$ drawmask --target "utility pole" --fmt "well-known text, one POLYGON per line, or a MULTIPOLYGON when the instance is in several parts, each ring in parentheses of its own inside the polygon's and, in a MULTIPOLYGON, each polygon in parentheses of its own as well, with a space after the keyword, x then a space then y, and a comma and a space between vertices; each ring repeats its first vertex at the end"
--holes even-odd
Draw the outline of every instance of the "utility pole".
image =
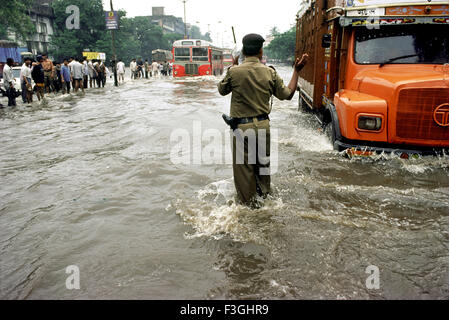
MULTIPOLYGON (((114 84, 117 88, 118 86, 117 67, 117 59, 115 45, 115 30, 111 30, 112 40, 113 59, 113 64, 114 80, 114 84)), ((111 11, 114 11, 113 7, 113 3, 112 0, 110 0, 111 11)))
POLYGON ((184 6, 184 16, 185 32, 185 39, 189 38, 188 37, 187 28, 186 11, 186 2, 189 0, 180 0, 183 2, 184 6))

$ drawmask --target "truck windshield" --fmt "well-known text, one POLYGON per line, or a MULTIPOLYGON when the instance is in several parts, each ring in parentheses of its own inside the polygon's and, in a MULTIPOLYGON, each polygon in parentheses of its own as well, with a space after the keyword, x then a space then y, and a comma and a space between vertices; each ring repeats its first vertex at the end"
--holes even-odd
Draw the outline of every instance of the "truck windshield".
POLYGON ((372 30, 361 28, 356 30, 355 57, 356 64, 383 64, 387 63, 402 64, 444 64, 449 62, 449 26, 437 25, 411 25, 407 26, 383 26, 377 30, 372 30))

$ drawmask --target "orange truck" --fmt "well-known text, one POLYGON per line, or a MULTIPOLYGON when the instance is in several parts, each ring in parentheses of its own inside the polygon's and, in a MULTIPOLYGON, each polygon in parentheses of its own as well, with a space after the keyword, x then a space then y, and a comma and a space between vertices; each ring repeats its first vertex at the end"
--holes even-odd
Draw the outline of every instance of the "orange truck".
POLYGON ((449 1, 427 0, 305 0, 302 8, 297 17, 296 58, 307 52, 310 57, 308 65, 301 71, 299 82, 299 106, 301 110, 314 112, 337 150, 342 151, 346 150, 368 154, 378 152, 397 153, 405 157, 416 154, 424 155, 449 152, 449 1))

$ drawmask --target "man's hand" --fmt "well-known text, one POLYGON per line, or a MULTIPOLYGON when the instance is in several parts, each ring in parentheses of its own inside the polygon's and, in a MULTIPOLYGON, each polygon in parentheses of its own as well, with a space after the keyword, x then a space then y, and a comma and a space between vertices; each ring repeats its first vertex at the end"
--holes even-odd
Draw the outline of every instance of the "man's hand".
POLYGON ((309 55, 306 53, 302 55, 301 59, 296 59, 295 64, 295 69, 298 73, 299 72, 304 68, 308 61, 309 55))
POLYGON ((239 55, 237 56, 233 59, 233 65, 231 66, 238 66, 239 64, 239 60, 240 56, 239 55))

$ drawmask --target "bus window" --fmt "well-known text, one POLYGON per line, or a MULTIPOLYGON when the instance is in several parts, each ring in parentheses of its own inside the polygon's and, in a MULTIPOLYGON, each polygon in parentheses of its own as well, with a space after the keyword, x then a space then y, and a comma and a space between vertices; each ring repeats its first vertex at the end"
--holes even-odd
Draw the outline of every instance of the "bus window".
POLYGON ((175 48, 175 60, 178 61, 190 61, 190 49, 188 48, 175 48))
POLYGON ((207 61, 209 60, 208 55, 208 49, 206 48, 194 48, 192 49, 193 57, 193 61, 207 61))
POLYGON ((185 46, 193 46, 194 44, 194 42, 192 41, 182 41, 182 45, 185 46))
POLYGON ((217 60, 222 60, 223 56, 222 52, 217 51, 213 51, 212 54, 212 59, 216 61, 217 60))

